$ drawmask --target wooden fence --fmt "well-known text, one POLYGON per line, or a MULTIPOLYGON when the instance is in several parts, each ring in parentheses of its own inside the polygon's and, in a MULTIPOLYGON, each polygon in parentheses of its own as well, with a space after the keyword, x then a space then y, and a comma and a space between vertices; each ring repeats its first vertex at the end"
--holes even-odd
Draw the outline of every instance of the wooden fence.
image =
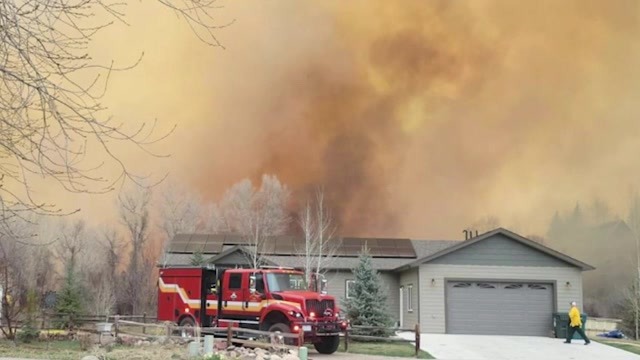
MULTIPOLYGON (((192 331, 195 337, 199 337, 203 334, 214 334, 218 337, 226 336, 227 343, 236 343, 251 347, 274 348, 274 342, 274 333, 244 328, 232 327, 209 327, 205 328, 188 326, 179 326, 171 322, 158 323, 157 318, 149 316, 145 313, 141 315, 79 315, 72 318, 78 329, 85 331, 97 332, 95 323, 112 323, 113 334, 117 337, 123 334, 135 336, 161 335, 170 338, 182 338, 182 330, 192 331), (241 339, 237 337, 239 333, 256 338, 263 340, 241 339), (141 332, 135 332, 138 327, 141 332), (265 340, 269 340, 268 344, 265 340)), ((415 356, 418 357, 420 350, 420 327, 417 323, 414 328, 390 328, 367 326, 351 326, 343 331, 340 335, 343 341, 344 352, 348 352, 350 342, 357 340, 383 342, 415 343, 415 356), (363 330, 371 330, 414 333, 413 339, 406 339, 398 337, 388 337, 354 334, 363 330)), ((54 329, 53 323, 69 317, 67 314, 47 313, 39 318, 40 327, 43 331, 54 329)), ((304 343, 304 332, 300 331, 298 334, 286 333, 279 334, 280 340, 297 344, 275 344, 287 348, 296 348, 304 343), (284 339, 294 339, 288 341, 284 339)))
POLYGON ((391 328, 367 326, 351 326, 344 331, 344 351, 348 353, 350 339, 359 340, 383 342, 403 342, 408 343, 415 342, 415 356, 418 357, 420 353, 420 327, 417 323, 413 329, 405 328, 391 328), (414 332, 414 339, 407 339, 396 337, 384 337, 353 334, 353 330, 372 330, 387 331, 392 330, 395 332, 414 332))

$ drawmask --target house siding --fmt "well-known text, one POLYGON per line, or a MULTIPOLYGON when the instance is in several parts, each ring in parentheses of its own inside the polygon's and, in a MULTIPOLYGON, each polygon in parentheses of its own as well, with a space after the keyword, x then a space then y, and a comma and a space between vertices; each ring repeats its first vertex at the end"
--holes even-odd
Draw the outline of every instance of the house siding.
MULTIPOLYGON (((403 287, 404 294, 403 305, 403 321, 402 328, 410 328, 419 323, 420 306, 419 295, 420 284, 419 283, 419 270, 416 268, 404 272, 400 274, 399 286, 403 287), (412 297, 413 311, 409 311, 407 307, 407 290, 408 286, 413 286, 412 297)), ((426 284, 422 286, 429 286, 426 284)))
MULTIPOLYGON (((399 300, 398 287, 399 289, 398 275, 391 272, 378 272, 379 275, 382 282, 382 287, 387 295, 387 303, 389 312, 392 316, 392 320, 396 323, 399 319, 399 300)), ((355 277, 351 271, 330 271, 325 274, 328 281, 328 294, 335 297, 341 309, 345 310, 346 290, 346 280, 355 280, 355 277)), ((417 292, 417 286, 414 287, 414 292, 417 292)))
POLYGON ((509 238, 501 234, 497 234, 489 238, 483 240, 431 261, 432 264, 478 265, 491 266, 520 266, 543 267, 572 267, 574 266, 561 260, 509 238))
POLYGON ((477 279, 482 280, 514 280, 548 282, 554 284, 554 311, 563 311, 568 310, 569 301, 578 301, 579 307, 582 308, 582 283, 581 270, 577 268, 540 266, 541 267, 513 266, 490 266, 433 264, 429 263, 419 266, 420 290, 420 324, 422 332, 431 333, 446 333, 446 327, 446 303, 445 292, 447 280, 477 279), (432 286, 431 279, 435 280, 432 286), (569 282, 570 286, 565 285, 569 282))

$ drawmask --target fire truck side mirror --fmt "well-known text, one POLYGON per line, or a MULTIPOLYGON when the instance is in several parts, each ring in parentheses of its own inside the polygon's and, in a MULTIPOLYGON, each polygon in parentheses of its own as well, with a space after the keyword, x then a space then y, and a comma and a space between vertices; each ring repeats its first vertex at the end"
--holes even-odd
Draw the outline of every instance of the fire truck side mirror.
POLYGON ((254 294, 256 291, 256 277, 255 275, 251 275, 249 278, 249 288, 250 294, 254 294))

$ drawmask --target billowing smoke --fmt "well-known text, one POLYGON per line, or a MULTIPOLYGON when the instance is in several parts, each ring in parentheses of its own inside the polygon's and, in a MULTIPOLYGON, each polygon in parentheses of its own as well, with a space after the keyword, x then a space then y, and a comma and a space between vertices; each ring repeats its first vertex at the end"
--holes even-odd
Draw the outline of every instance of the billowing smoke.
POLYGON ((617 211, 623 210, 629 190, 640 178, 638 162, 640 125, 637 96, 640 92, 640 6, 637 1, 391 1, 325 1, 230 2, 219 12, 223 18, 236 18, 234 25, 219 32, 227 50, 206 49, 187 29, 167 27, 164 17, 134 11, 132 22, 141 28, 128 29, 131 49, 146 50, 144 63, 125 80, 115 80, 110 91, 111 109, 120 116, 158 117, 164 124, 178 123, 179 130, 167 146, 175 156, 168 167, 173 175, 191 183, 206 197, 215 201, 230 184, 246 177, 258 178, 262 173, 273 173, 292 187, 299 199, 319 184, 325 187, 344 234, 428 237, 461 237, 461 229, 481 217, 492 215, 523 233, 543 232, 554 210, 573 205, 576 200, 600 197, 612 203, 617 211), (132 89, 146 89, 139 102, 129 101, 132 89))

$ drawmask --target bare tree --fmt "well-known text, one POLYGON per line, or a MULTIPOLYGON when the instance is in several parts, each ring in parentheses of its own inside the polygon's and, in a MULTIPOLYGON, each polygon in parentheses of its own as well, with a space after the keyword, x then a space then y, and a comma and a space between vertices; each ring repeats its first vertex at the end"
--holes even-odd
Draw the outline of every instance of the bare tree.
POLYGON ((627 224, 632 231, 635 239, 636 249, 636 274, 635 285, 633 288, 635 291, 635 305, 633 306, 635 315, 635 339, 638 340, 640 328, 640 195, 635 191, 631 196, 630 204, 627 219, 627 224))
POLYGON ((335 231, 332 215, 326 204, 324 193, 323 189, 316 189, 313 203, 307 201, 299 216, 298 221, 304 237, 304 242, 301 249, 297 249, 298 254, 300 254, 302 266, 305 272, 306 278, 311 279, 311 273, 324 274, 334 260, 341 243, 339 239, 334 237, 335 231))
POLYGON ((116 282, 118 270, 122 261, 123 251, 126 244, 118 232, 111 228, 104 228, 102 232, 101 242, 102 248, 101 252, 105 258, 107 267, 109 271, 109 281, 113 284, 117 283, 116 282))
POLYGON ((22 313, 26 304, 26 298, 29 287, 29 283, 28 268, 25 264, 25 259, 28 264, 29 255, 28 250, 31 245, 17 239, 26 238, 32 231, 32 224, 19 218, 14 218, 8 221, 3 224, 11 228, 11 233, 16 236, 0 235, 0 285, 2 288, 1 300, 2 304, 1 324, 0 328, 2 332, 7 339, 14 339, 16 334, 17 325, 16 320, 22 313))
POLYGON ((222 211, 218 205, 213 202, 205 207, 203 223, 203 231, 207 233, 217 233, 227 231, 229 231, 227 222, 225 220, 222 211))
MULTIPOLYGON (((117 122, 107 114, 102 100, 113 72, 127 69, 136 65, 137 61, 125 67, 96 63, 89 52, 96 33, 116 23, 126 24, 126 2, 111 2, 100 0, 79 0, 57 1, 35 0, 2 0, 0 4, 0 142, 3 154, 0 163, 0 193, 6 206, 0 216, 11 217, 25 211, 56 212, 54 205, 40 203, 34 198, 29 186, 31 177, 35 175, 55 180, 67 190, 74 192, 110 192, 117 183, 129 179, 139 183, 139 178, 128 171, 123 161, 113 151, 114 147, 127 142, 150 154, 149 146, 168 135, 156 136, 155 124, 117 122), (101 162, 109 162, 109 172, 115 166, 120 169, 119 175, 109 179, 101 169, 101 162), (94 163, 96 156, 86 156, 90 151, 104 160, 94 163)), ((185 20, 198 37, 208 45, 221 46, 214 31, 229 24, 219 25, 212 17, 213 11, 218 7, 215 0, 158 0, 158 2, 185 20)))
POLYGON ((336 228, 335 227, 331 213, 325 202, 324 190, 320 189, 316 189, 315 199, 316 233, 316 246, 318 255, 316 261, 315 268, 315 273, 323 273, 333 260, 334 261, 336 252, 341 245, 338 239, 334 237, 336 228))
POLYGON ((316 237, 315 233, 316 229, 312 205, 307 201, 298 216, 298 222, 303 233, 304 241, 302 249, 296 249, 301 259, 303 269, 305 273, 305 279, 311 279, 311 275, 314 268, 314 258, 316 255, 316 245, 315 241, 316 237))
POLYGON ((60 233, 55 247, 55 251, 58 258, 60 260, 66 271, 70 269, 69 271, 76 271, 80 262, 80 257, 87 246, 85 234, 86 228, 86 223, 82 220, 77 220, 70 225, 66 222, 62 222, 60 233))
POLYGON ((128 268, 124 275, 125 281, 122 293, 124 305, 128 308, 127 310, 133 313, 138 313, 144 308, 146 300, 143 297, 146 293, 151 281, 150 276, 153 263, 149 264, 149 259, 145 257, 145 247, 149 238, 150 222, 149 209, 152 193, 150 189, 136 187, 120 194, 118 204, 121 222, 125 226, 127 233, 127 243, 131 248, 128 268))
POLYGON ((290 190, 273 175, 263 175, 260 188, 256 189, 249 179, 245 179, 232 186, 224 195, 221 205, 221 209, 228 228, 242 236, 246 244, 246 253, 251 266, 256 267, 261 265, 263 252, 270 238, 284 233, 290 221, 286 208, 290 195, 290 190))
POLYGON ((169 258, 167 247, 172 239, 178 234, 183 233, 194 233, 204 226, 203 213, 201 202, 198 196, 189 191, 185 187, 172 182, 167 182, 163 190, 160 194, 160 227, 165 236, 163 248, 162 262, 165 266, 169 258))

